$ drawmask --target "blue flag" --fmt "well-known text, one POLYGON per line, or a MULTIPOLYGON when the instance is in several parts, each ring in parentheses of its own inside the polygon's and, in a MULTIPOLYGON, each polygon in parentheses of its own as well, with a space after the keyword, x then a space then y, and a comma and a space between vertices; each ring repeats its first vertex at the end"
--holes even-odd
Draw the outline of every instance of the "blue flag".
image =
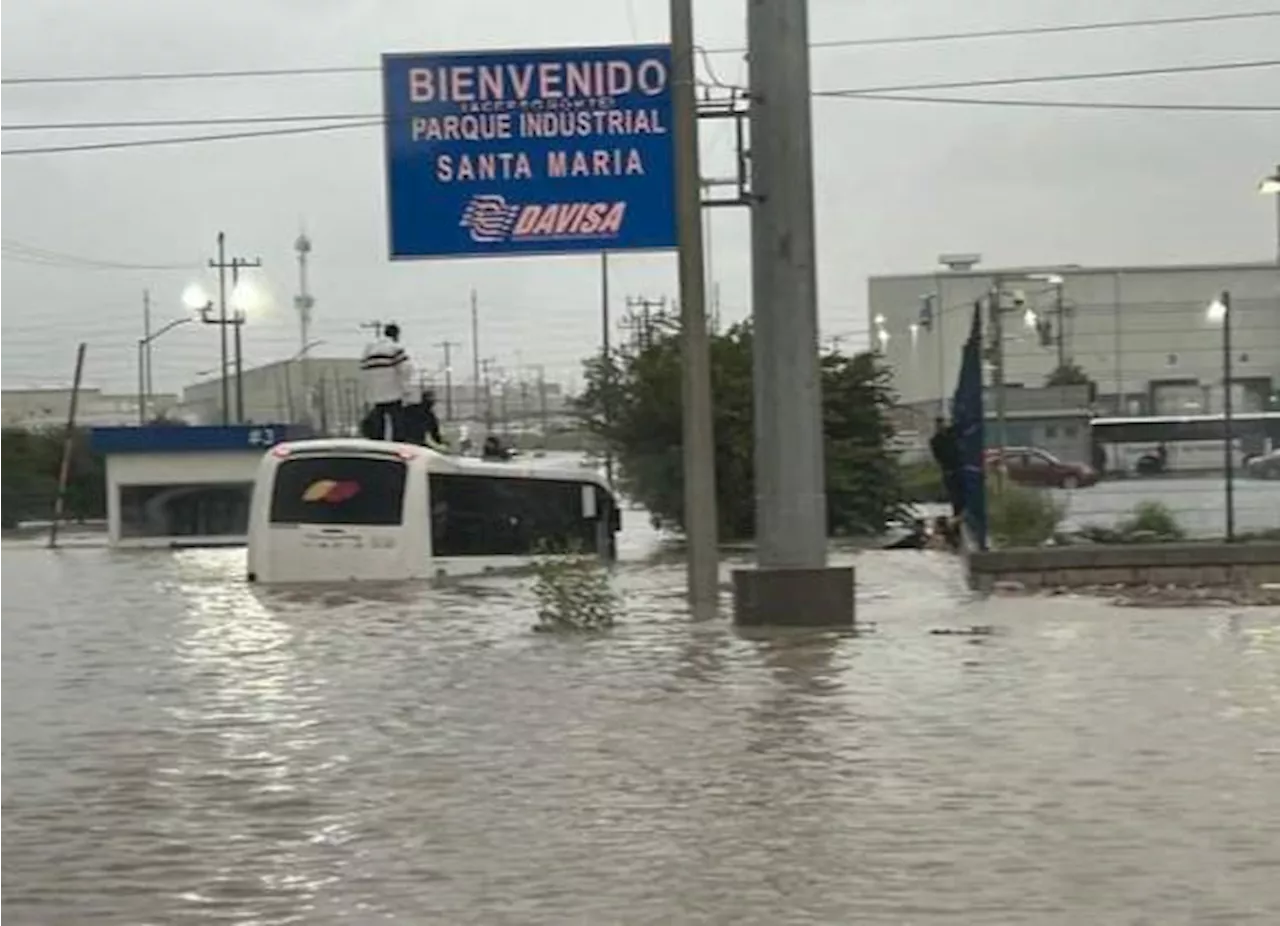
POLYGON ((959 379, 952 401, 952 422, 958 438, 961 466, 959 478, 965 526, 973 543, 981 550, 987 549, 987 521, 984 471, 985 427, 983 388, 981 303, 975 303, 970 333, 963 349, 959 379))

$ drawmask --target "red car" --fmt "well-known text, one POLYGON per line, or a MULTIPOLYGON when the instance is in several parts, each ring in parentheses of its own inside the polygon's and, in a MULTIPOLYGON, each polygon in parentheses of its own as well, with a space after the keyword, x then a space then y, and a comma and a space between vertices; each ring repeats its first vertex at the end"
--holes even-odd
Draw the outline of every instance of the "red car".
POLYGON ((1099 480, 1099 474, 1091 467, 1085 464, 1064 462, 1042 449, 1030 447, 1007 447, 1002 450, 998 448, 988 448, 985 453, 985 462, 988 472, 994 470, 1001 459, 1012 482, 1027 486, 1071 489, 1095 485, 1099 480))

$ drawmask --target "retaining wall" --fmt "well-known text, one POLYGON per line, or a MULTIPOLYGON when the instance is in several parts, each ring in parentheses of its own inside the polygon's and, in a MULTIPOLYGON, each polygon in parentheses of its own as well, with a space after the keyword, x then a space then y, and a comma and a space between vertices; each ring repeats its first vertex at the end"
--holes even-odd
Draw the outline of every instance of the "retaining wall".
POLYGON ((1092 545, 1011 549, 971 553, 968 558, 969 587, 989 592, 997 582, 1017 582, 1027 588, 1113 585, 1193 587, 1255 585, 1280 582, 1280 542, 1238 543, 1172 543, 1120 545, 1092 545))

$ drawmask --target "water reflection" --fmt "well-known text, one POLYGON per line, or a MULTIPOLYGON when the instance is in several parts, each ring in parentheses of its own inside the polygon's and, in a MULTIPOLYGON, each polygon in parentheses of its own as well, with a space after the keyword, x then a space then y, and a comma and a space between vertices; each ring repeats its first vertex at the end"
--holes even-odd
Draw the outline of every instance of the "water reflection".
POLYGON ((626 610, 615 633, 595 639, 534 634, 528 577, 490 574, 437 586, 275 591, 244 586, 242 551, 135 554, 25 550, 4 557, 4 912, 12 923, 369 922, 386 917, 414 923, 785 923, 1188 922, 1267 923, 1280 898, 1274 873, 1280 839, 1275 743, 1280 741, 1280 616, 1263 611, 1133 611, 1082 600, 974 600, 946 558, 857 553, 860 619, 876 624, 874 634, 738 632, 725 620, 691 623, 684 614, 681 563, 623 561, 613 573, 626 610), (931 628, 994 624, 992 637, 931 636, 931 628))

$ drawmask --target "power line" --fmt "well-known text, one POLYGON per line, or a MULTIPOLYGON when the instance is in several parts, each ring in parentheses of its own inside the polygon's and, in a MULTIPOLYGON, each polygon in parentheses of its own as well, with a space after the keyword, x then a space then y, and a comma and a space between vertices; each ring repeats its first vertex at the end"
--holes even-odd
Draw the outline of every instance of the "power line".
POLYGON ((1056 108, 1086 110, 1188 112, 1261 113, 1280 112, 1280 105, 1256 104, 1170 104, 1096 101, 1063 101, 990 98, 915 96, 905 96, 886 94, 861 93, 832 97, 843 100, 866 100, 873 101, 995 106, 1049 109, 1056 108))
MULTIPOLYGON (((3 154, 45 154, 77 151, 152 146, 307 133, 384 124, 386 118, 376 113, 289 113, 263 116, 44 123, 30 123, 2 127, 5 131, 86 130, 328 121, 337 124, 210 135, 121 141, 5 150, 3 154)), ((1094 72, 1041 75, 813 91, 817 97, 861 97, 886 100, 913 100, 919 102, 948 102, 945 98, 897 97, 886 95, 916 91, 962 89, 1020 84, 1070 82, 1275 67, 1280 64, 1280 58, 1245 61, 1094 72)), ((1097 104, 1015 100, 1011 101, 983 100, 969 104, 1003 105, 1027 107, 1042 105, 1048 108, 1100 108, 1141 110, 1262 112, 1275 110, 1270 106, 1219 104, 1097 104)))
POLYGON ((317 76, 377 72, 381 70, 378 66, 362 65, 347 66, 327 66, 206 71, 161 72, 86 75, 70 75, 6 78, 0 79, 0 85, 25 85, 167 81, 305 76, 317 76))
POLYGON ((953 89, 965 89, 981 87, 1023 84, 1068 82, 1221 71, 1266 68, 1280 65, 1280 59, 1260 59, 1253 60, 1195 65, 1184 65, 1155 68, 1140 68, 1109 71, 1070 73, 1063 74, 924 83, 835 90, 815 91, 814 96, 850 96, 953 89))
POLYGON ((188 270, 202 266, 198 262, 180 263, 148 264, 96 259, 29 245, 10 239, 6 239, 1 243, 6 258, 37 264, 64 268, 85 269, 162 270, 188 270))
POLYGON ((198 136, 182 136, 161 138, 42 147, 30 147, 0 150, 0 156, 19 155, 48 154, 185 144, 253 138, 294 135, 382 125, 384 121, 380 119, 375 121, 349 122, 327 125, 251 131, 198 136))
MULTIPOLYGON (((1156 27, 1279 17, 1280 10, 1198 15, 1166 18, 1139 19, 1000 29, 890 37, 828 40, 812 42, 809 47, 816 49, 886 46, 934 42, 984 39, 1110 30, 1126 28, 1156 27)), ((726 47, 706 50, 710 54, 724 54, 744 52, 748 49, 740 47, 726 47)))
POLYGON ((381 118, 375 113, 319 113, 315 114, 290 114, 234 117, 169 118, 149 119, 40 123, 24 123, 0 126, 3 131, 41 131, 181 127, 302 122, 361 120, 381 118))
MULTIPOLYGON (((811 48, 822 49, 897 45, 1123 29, 1201 24, 1205 23, 1262 19, 1280 16, 1280 9, 1164 18, 1138 19, 917 35, 818 41, 811 44, 811 48)), ((0 78, 1 85, 24 85, 166 81, 307 76, 328 76, 359 73, 375 73, 381 71, 378 65, 339 65, 331 66, 221 70, 125 73, 86 75, 49 75, 0 78)), ((745 46, 707 49, 710 54, 725 54, 746 52, 745 46)))

